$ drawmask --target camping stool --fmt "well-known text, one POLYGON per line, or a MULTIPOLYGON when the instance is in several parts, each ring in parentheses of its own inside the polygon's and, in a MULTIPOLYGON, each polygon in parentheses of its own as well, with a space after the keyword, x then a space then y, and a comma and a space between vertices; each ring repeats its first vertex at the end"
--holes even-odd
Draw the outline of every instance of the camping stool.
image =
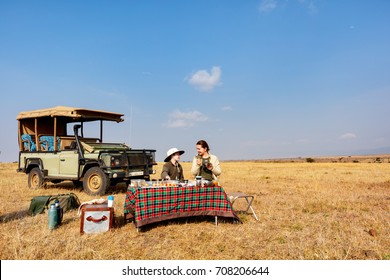
POLYGON ((236 192, 238 193, 234 193, 228 194, 228 196, 231 202, 232 206, 237 199, 245 199, 248 205, 245 211, 242 212, 248 213, 248 211, 250 208, 253 215, 257 221, 259 220, 256 215, 254 210, 252 206, 253 198, 254 200, 254 195, 250 195, 240 192, 236 192))

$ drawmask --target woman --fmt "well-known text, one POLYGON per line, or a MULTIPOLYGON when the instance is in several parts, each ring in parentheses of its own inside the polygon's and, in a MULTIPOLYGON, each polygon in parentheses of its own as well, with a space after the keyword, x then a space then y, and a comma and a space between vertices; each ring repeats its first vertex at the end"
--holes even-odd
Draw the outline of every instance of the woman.
POLYGON ((184 176, 182 167, 180 163, 179 164, 180 159, 180 156, 185 152, 180 150, 176 148, 172 148, 167 151, 167 156, 164 161, 165 163, 162 170, 161 177, 162 180, 173 180, 184 181, 184 176))
POLYGON ((204 179, 209 181, 216 180, 222 173, 219 161, 217 156, 210 154, 210 149, 208 143, 204 140, 199 140, 196 144, 197 155, 193 159, 191 171, 191 174, 195 176, 200 176, 204 179))

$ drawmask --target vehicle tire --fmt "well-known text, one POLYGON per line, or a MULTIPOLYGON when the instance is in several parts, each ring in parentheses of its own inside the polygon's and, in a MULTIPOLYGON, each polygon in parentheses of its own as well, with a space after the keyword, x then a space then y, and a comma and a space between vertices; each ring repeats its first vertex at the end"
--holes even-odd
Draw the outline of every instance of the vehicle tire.
POLYGON ((104 195, 110 185, 110 181, 107 175, 98 167, 92 167, 85 173, 83 181, 83 188, 86 193, 90 195, 96 196, 97 195, 104 195))
POLYGON ((29 172, 28 179, 28 187, 31 189, 38 189, 45 186, 47 184, 45 184, 42 171, 37 167, 35 167, 29 172))

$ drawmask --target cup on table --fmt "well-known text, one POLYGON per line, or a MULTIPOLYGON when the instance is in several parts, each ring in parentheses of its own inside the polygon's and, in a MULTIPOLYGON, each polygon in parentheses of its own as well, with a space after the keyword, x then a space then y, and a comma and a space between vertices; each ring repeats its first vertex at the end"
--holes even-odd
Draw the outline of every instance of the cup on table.
POLYGON ((113 207, 114 201, 114 196, 108 196, 108 207, 113 207))
POLYGON ((196 186, 200 187, 201 185, 202 187, 202 177, 201 176, 197 176, 195 177, 196 181, 196 186))

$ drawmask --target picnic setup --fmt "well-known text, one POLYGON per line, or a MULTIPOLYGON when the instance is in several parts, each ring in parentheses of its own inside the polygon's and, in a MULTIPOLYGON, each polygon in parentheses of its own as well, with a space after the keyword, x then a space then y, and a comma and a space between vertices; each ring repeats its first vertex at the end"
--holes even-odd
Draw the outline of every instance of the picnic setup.
MULTIPOLYGON (((123 209, 124 222, 133 223, 137 230, 147 225, 173 219, 196 217, 213 217, 216 227, 221 220, 228 220, 238 224, 242 222, 233 206, 239 201, 243 201, 245 206, 242 212, 252 214, 257 221, 258 219, 252 206, 254 196, 240 192, 227 194, 217 181, 222 172, 218 158, 209 152, 209 147, 206 141, 200 139, 196 144, 196 154, 192 161, 191 174, 195 180, 184 180, 183 169, 180 163, 180 156, 185 152, 176 148, 169 149, 162 168, 160 179, 151 179, 157 173, 154 168, 157 164, 155 157, 155 149, 139 148, 135 149, 123 143, 107 142, 103 140, 104 123, 119 123, 124 121, 122 113, 74 107, 58 106, 55 107, 22 112, 17 115, 18 129, 19 158, 17 171, 27 175, 27 184, 30 189, 44 188, 48 183, 56 184, 66 181, 72 182, 75 188, 81 187, 86 194, 94 197, 105 195, 111 188, 119 183, 126 183, 125 199, 123 209), (86 135, 85 131, 90 131, 91 123, 96 132, 86 135)), ((61 224, 64 212, 77 207, 80 218, 80 234, 105 232, 114 227, 116 218, 113 205, 113 196, 108 196, 108 200, 103 198, 92 199, 81 203, 74 193, 40 196, 32 198, 29 211, 33 216, 48 210, 49 228, 53 229, 61 224)))
MULTIPOLYGON (((159 222, 181 218, 198 217, 213 217, 217 227, 220 219, 235 224, 243 224, 237 213, 241 212, 253 215, 256 220, 258 219, 251 204, 255 196, 242 193, 227 194, 222 187, 215 183, 210 185, 206 183, 200 184, 190 180, 186 182, 159 180, 148 181, 137 179, 130 183, 125 194, 125 201, 123 207, 123 214, 125 223, 132 223, 138 232, 143 227, 150 224, 158 224, 159 222), (233 205, 239 199, 245 202, 245 207, 240 210, 234 210, 233 205)), ((40 214, 48 209, 49 229, 54 229, 61 225, 63 213, 73 209, 78 209, 78 215, 80 219, 80 234, 87 234, 107 232, 115 226, 116 217, 114 207, 114 196, 110 195, 107 199, 103 198, 93 199, 89 201, 80 202, 77 196, 73 193, 50 196, 37 196, 32 199, 29 210, 32 215, 40 214)))
POLYGON ((191 181, 184 183, 168 181, 170 182, 144 182, 136 185, 132 184, 127 188, 124 210, 125 219, 134 223, 135 227, 138 228, 148 224, 170 219, 185 217, 202 216, 210 216, 215 217, 215 224, 218 225, 218 217, 231 218, 233 222, 242 222, 235 212, 229 199, 223 188, 217 184, 210 186, 198 185, 191 181))

